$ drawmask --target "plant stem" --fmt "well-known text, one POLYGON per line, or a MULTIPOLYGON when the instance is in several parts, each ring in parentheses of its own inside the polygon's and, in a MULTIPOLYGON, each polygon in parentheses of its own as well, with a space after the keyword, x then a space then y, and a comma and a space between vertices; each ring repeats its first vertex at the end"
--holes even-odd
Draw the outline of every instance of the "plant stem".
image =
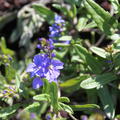
POLYGON ((79 120, 77 119, 71 114, 68 115, 74 120, 79 120))

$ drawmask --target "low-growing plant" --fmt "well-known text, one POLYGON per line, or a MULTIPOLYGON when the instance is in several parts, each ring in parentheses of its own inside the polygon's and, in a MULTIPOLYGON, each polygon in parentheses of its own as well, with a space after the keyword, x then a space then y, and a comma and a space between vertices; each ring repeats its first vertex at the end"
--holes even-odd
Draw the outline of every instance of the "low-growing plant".
MULTIPOLYGON (((110 1, 105 3, 111 7, 107 12, 103 7, 101 7, 99 2, 94 0, 66 0, 60 1, 53 2, 49 5, 37 4, 35 3, 31 5, 28 17, 24 18, 21 18, 22 14, 22 9, 18 14, 19 19, 17 24, 17 28, 13 31, 9 40, 18 41, 20 53, 18 53, 11 47, 7 47, 8 43, 3 36, 0 40, 0 92, 0 118, 3 119, 38 120, 71 120, 69 119, 78 120, 103 120, 107 119, 114 120, 120 120, 119 105, 120 100, 119 93, 120 85, 119 87, 120 65, 120 37, 119 32, 120 25, 119 21, 120 13, 120 5, 118 0, 108 0, 110 1), (33 35, 40 33, 39 38, 33 35), (22 22, 22 28, 19 27, 22 22), (39 33, 39 28, 42 29, 39 33), (24 47, 24 49, 20 47, 24 47)), ((24 10, 30 6, 28 6, 23 9, 24 10)))

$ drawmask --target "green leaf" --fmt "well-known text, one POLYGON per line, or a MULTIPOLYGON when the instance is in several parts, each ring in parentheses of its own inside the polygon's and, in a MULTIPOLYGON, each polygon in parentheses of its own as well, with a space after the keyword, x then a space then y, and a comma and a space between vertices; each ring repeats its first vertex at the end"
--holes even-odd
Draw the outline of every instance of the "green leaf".
POLYGON ((107 86, 103 86, 105 87, 99 89, 98 92, 98 94, 103 105, 105 111, 107 115, 110 119, 113 119, 115 114, 115 109, 113 100, 110 92, 109 93, 109 88, 108 90, 107 86))
POLYGON ((15 78, 16 71, 15 70, 13 67, 14 66, 7 66, 5 69, 5 75, 6 77, 9 81, 15 78))
POLYGON ((48 80, 47 79, 43 79, 44 84, 43 88, 42 93, 44 93, 48 94, 50 90, 50 86, 48 80))
POLYGON ((74 46, 76 51, 80 57, 90 68, 93 72, 93 73, 97 74, 101 73, 102 69, 102 65, 101 65, 100 61, 99 61, 92 56, 87 50, 87 49, 81 46, 82 45, 75 44, 74 46))
POLYGON ((116 13, 120 13, 120 5, 118 0, 109 0, 111 3, 114 9, 115 14, 116 13))
POLYGON ((104 49, 97 47, 92 46, 91 48, 90 46, 90 50, 97 55, 103 58, 106 58, 107 54, 107 53, 104 49))
POLYGON ((114 40, 115 43, 119 42, 120 44, 120 34, 114 34, 108 37, 112 40, 114 40))
POLYGON ((16 104, 14 105, 9 107, 3 108, 0 110, 0 118, 2 118, 12 114, 16 112, 16 111, 20 106, 20 104, 16 104))
POLYGON ((33 97, 34 100, 41 101, 50 101, 50 96, 47 94, 39 94, 41 95, 37 95, 33 97))
POLYGON ((71 93, 71 90, 73 92, 79 89, 80 89, 80 85, 81 81, 86 79, 90 76, 86 75, 82 75, 74 78, 72 78, 60 84, 60 88, 61 86, 65 92, 71 93))
MULTIPOLYGON (((65 48, 64 50, 60 51, 54 50, 54 54, 55 53, 57 58, 60 59, 64 58, 64 56, 68 53, 69 49, 70 48, 65 48)), ((61 47, 63 47, 62 45, 61 47)), ((55 46, 56 46, 56 45, 55 44, 55 46)))
POLYGON ((94 104, 86 104, 84 105, 70 105, 70 106, 73 110, 74 111, 79 111, 88 110, 89 109, 100 108, 98 105, 94 104))
POLYGON ((20 75, 18 74, 16 74, 16 80, 15 78, 16 82, 16 86, 18 90, 20 87, 20 83, 21 79, 20 81, 20 75))
POLYGON ((120 119, 120 115, 119 113, 116 117, 116 118, 120 119))
POLYGON ((75 4, 79 6, 82 2, 83 1, 85 0, 64 0, 67 2, 72 5, 75 4))
POLYGON ((60 84, 61 87, 66 88, 74 86, 78 84, 80 84, 81 81, 88 78, 88 75, 84 75, 82 76, 76 77, 68 80, 60 84))
POLYGON ((117 76, 112 73, 107 73, 103 74, 94 76, 96 77, 91 77, 81 82, 80 86, 85 89, 91 89, 102 86, 103 85, 107 84, 112 81, 118 78, 117 77, 117 76))
POLYGON ((0 46, 3 53, 4 54, 13 56, 15 54, 14 51, 7 48, 5 39, 4 38, 3 36, 0 40, 1 40, 1 46, 0 46))
POLYGON ((69 113, 69 114, 73 114, 73 111, 71 107, 70 106, 63 103, 59 102, 59 110, 63 110, 69 113))
POLYGON ((120 53, 116 53, 118 54, 115 54, 113 58, 114 58, 114 65, 116 66, 120 66, 120 53))
POLYGON ((73 18, 76 17, 77 13, 77 10, 76 5, 73 4, 72 6, 73 18))
POLYGON ((68 41, 72 40, 72 36, 63 36, 58 39, 61 41, 68 41))
POLYGON ((97 27, 96 23, 93 21, 89 23, 85 26, 84 25, 84 29, 88 29, 97 27))
POLYGON ((97 25, 105 34, 110 35, 112 34, 118 23, 116 19, 112 16, 111 16, 109 12, 106 11, 102 8, 95 2, 92 0, 84 0, 84 5, 88 12, 91 16, 94 21, 95 21, 97 25))
POLYGON ((56 83, 55 82, 51 82, 53 83, 50 83, 50 91, 51 103, 52 107, 53 105, 54 112, 58 112, 58 88, 56 83))
POLYGON ((78 31, 82 31, 85 27, 88 21, 89 20, 85 17, 81 17, 80 19, 79 17, 78 23, 76 27, 78 31))
POLYGON ((54 20, 55 13, 51 11, 51 10, 44 6, 40 5, 33 5, 33 7, 39 14, 40 15, 49 23, 52 21, 50 20, 54 20))
POLYGON ((24 111, 35 112, 39 111, 40 107, 40 103, 39 102, 35 102, 29 105, 25 108, 24 107, 24 111))
POLYGON ((0 73, 0 86, 3 87, 5 86, 1 86, 2 84, 6 84, 7 83, 5 77, 0 73))
POLYGON ((61 43, 54 43, 54 46, 57 47, 64 47, 68 48, 70 45, 69 44, 61 43))
POLYGON ((62 97, 58 98, 59 103, 60 102, 64 102, 69 103, 70 101, 68 97, 62 97))
POLYGON ((59 4, 52 4, 53 7, 60 10, 61 12, 62 13, 66 16, 68 16, 68 12, 67 8, 62 6, 59 4))

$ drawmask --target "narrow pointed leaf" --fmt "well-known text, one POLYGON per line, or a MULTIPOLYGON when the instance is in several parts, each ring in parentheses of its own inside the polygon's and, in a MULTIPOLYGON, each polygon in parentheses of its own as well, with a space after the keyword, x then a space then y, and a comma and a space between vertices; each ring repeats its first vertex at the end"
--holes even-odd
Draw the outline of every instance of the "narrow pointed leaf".
POLYGON ((97 108, 101 108, 97 105, 95 104, 86 104, 84 105, 70 105, 70 106, 73 110, 74 111, 79 111, 91 109, 97 108))
POLYGON ((35 102, 27 106, 24 110, 24 111, 35 112, 39 111, 40 107, 40 103, 39 102, 35 102))
POLYGON ((69 103, 70 101, 68 97, 62 97, 58 98, 59 103, 60 102, 64 102, 69 103))
POLYGON ((92 18, 96 23, 99 29, 100 28, 105 34, 110 35, 114 32, 113 31, 116 27, 118 23, 117 23, 116 19, 112 16, 111 16, 109 12, 106 11, 95 2, 92 0, 84 0, 84 5, 88 12, 91 16, 92 18))
POLYGON ((51 11, 51 10, 44 6, 40 5, 33 5, 33 7, 39 14, 40 15, 49 23, 52 21, 50 20, 54 20, 54 17, 55 13, 51 11))
POLYGON ((70 106, 63 103, 59 102, 59 110, 63 110, 69 113, 69 114, 73 114, 73 111, 71 107, 70 106))
POLYGON ((53 81, 50 85, 50 93, 51 99, 51 103, 55 112, 58 112, 58 88, 56 83, 54 82, 53 81))
POLYGON ((107 52, 103 49, 98 47, 94 47, 94 46, 90 48, 91 51, 97 55, 103 58, 106 58, 107 54, 107 52))
POLYGON ((100 60, 99 62, 96 58, 95 60, 95 57, 94 57, 88 52, 86 48, 85 48, 80 45, 76 44, 74 45, 76 50, 76 51, 79 55, 82 60, 90 67, 93 72, 99 74, 97 73, 101 73, 102 69, 102 64, 101 66, 100 60))
POLYGON ((0 110, 0 118, 2 118, 12 114, 16 112, 16 111, 20 106, 20 104, 16 104, 14 105, 9 107, 3 108, 0 110))
POLYGON ((43 101, 50 101, 50 96, 47 94, 39 94, 41 95, 37 95, 33 97, 34 100, 43 101))
POLYGON ((98 92, 98 94, 103 105, 104 109, 104 111, 105 111, 107 116, 111 119, 113 119, 115 114, 115 109, 113 99, 110 92, 109 91, 108 87, 107 86, 103 86, 105 87, 99 89, 98 92))

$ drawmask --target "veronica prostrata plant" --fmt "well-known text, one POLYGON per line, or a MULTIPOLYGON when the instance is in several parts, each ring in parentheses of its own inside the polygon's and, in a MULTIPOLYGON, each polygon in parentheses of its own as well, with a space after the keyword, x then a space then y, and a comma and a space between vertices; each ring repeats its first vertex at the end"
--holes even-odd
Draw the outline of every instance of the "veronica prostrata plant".
POLYGON ((35 77, 32 84, 34 89, 36 89, 43 85, 43 83, 42 79, 44 78, 48 80, 50 82, 55 81, 53 82, 57 82, 57 78, 59 77, 60 73, 60 69, 63 69, 63 63, 59 60, 54 59, 55 55, 53 52, 54 46, 53 44, 55 40, 52 38, 57 37, 59 37, 61 32, 62 32, 62 28, 60 27, 63 27, 59 25, 64 23, 64 21, 60 16, 56 15, 55 18, 55 24, 52 25, 52 27, 50 27, 50 34, 48 39, 40 38, 39 41, 40 44, 37 45, 37 49, 38 48, 43 52, 39 54, 34 56, 33 63, 29 64, 29 65, 26 71, 29 72, 31 77, 35 77))

